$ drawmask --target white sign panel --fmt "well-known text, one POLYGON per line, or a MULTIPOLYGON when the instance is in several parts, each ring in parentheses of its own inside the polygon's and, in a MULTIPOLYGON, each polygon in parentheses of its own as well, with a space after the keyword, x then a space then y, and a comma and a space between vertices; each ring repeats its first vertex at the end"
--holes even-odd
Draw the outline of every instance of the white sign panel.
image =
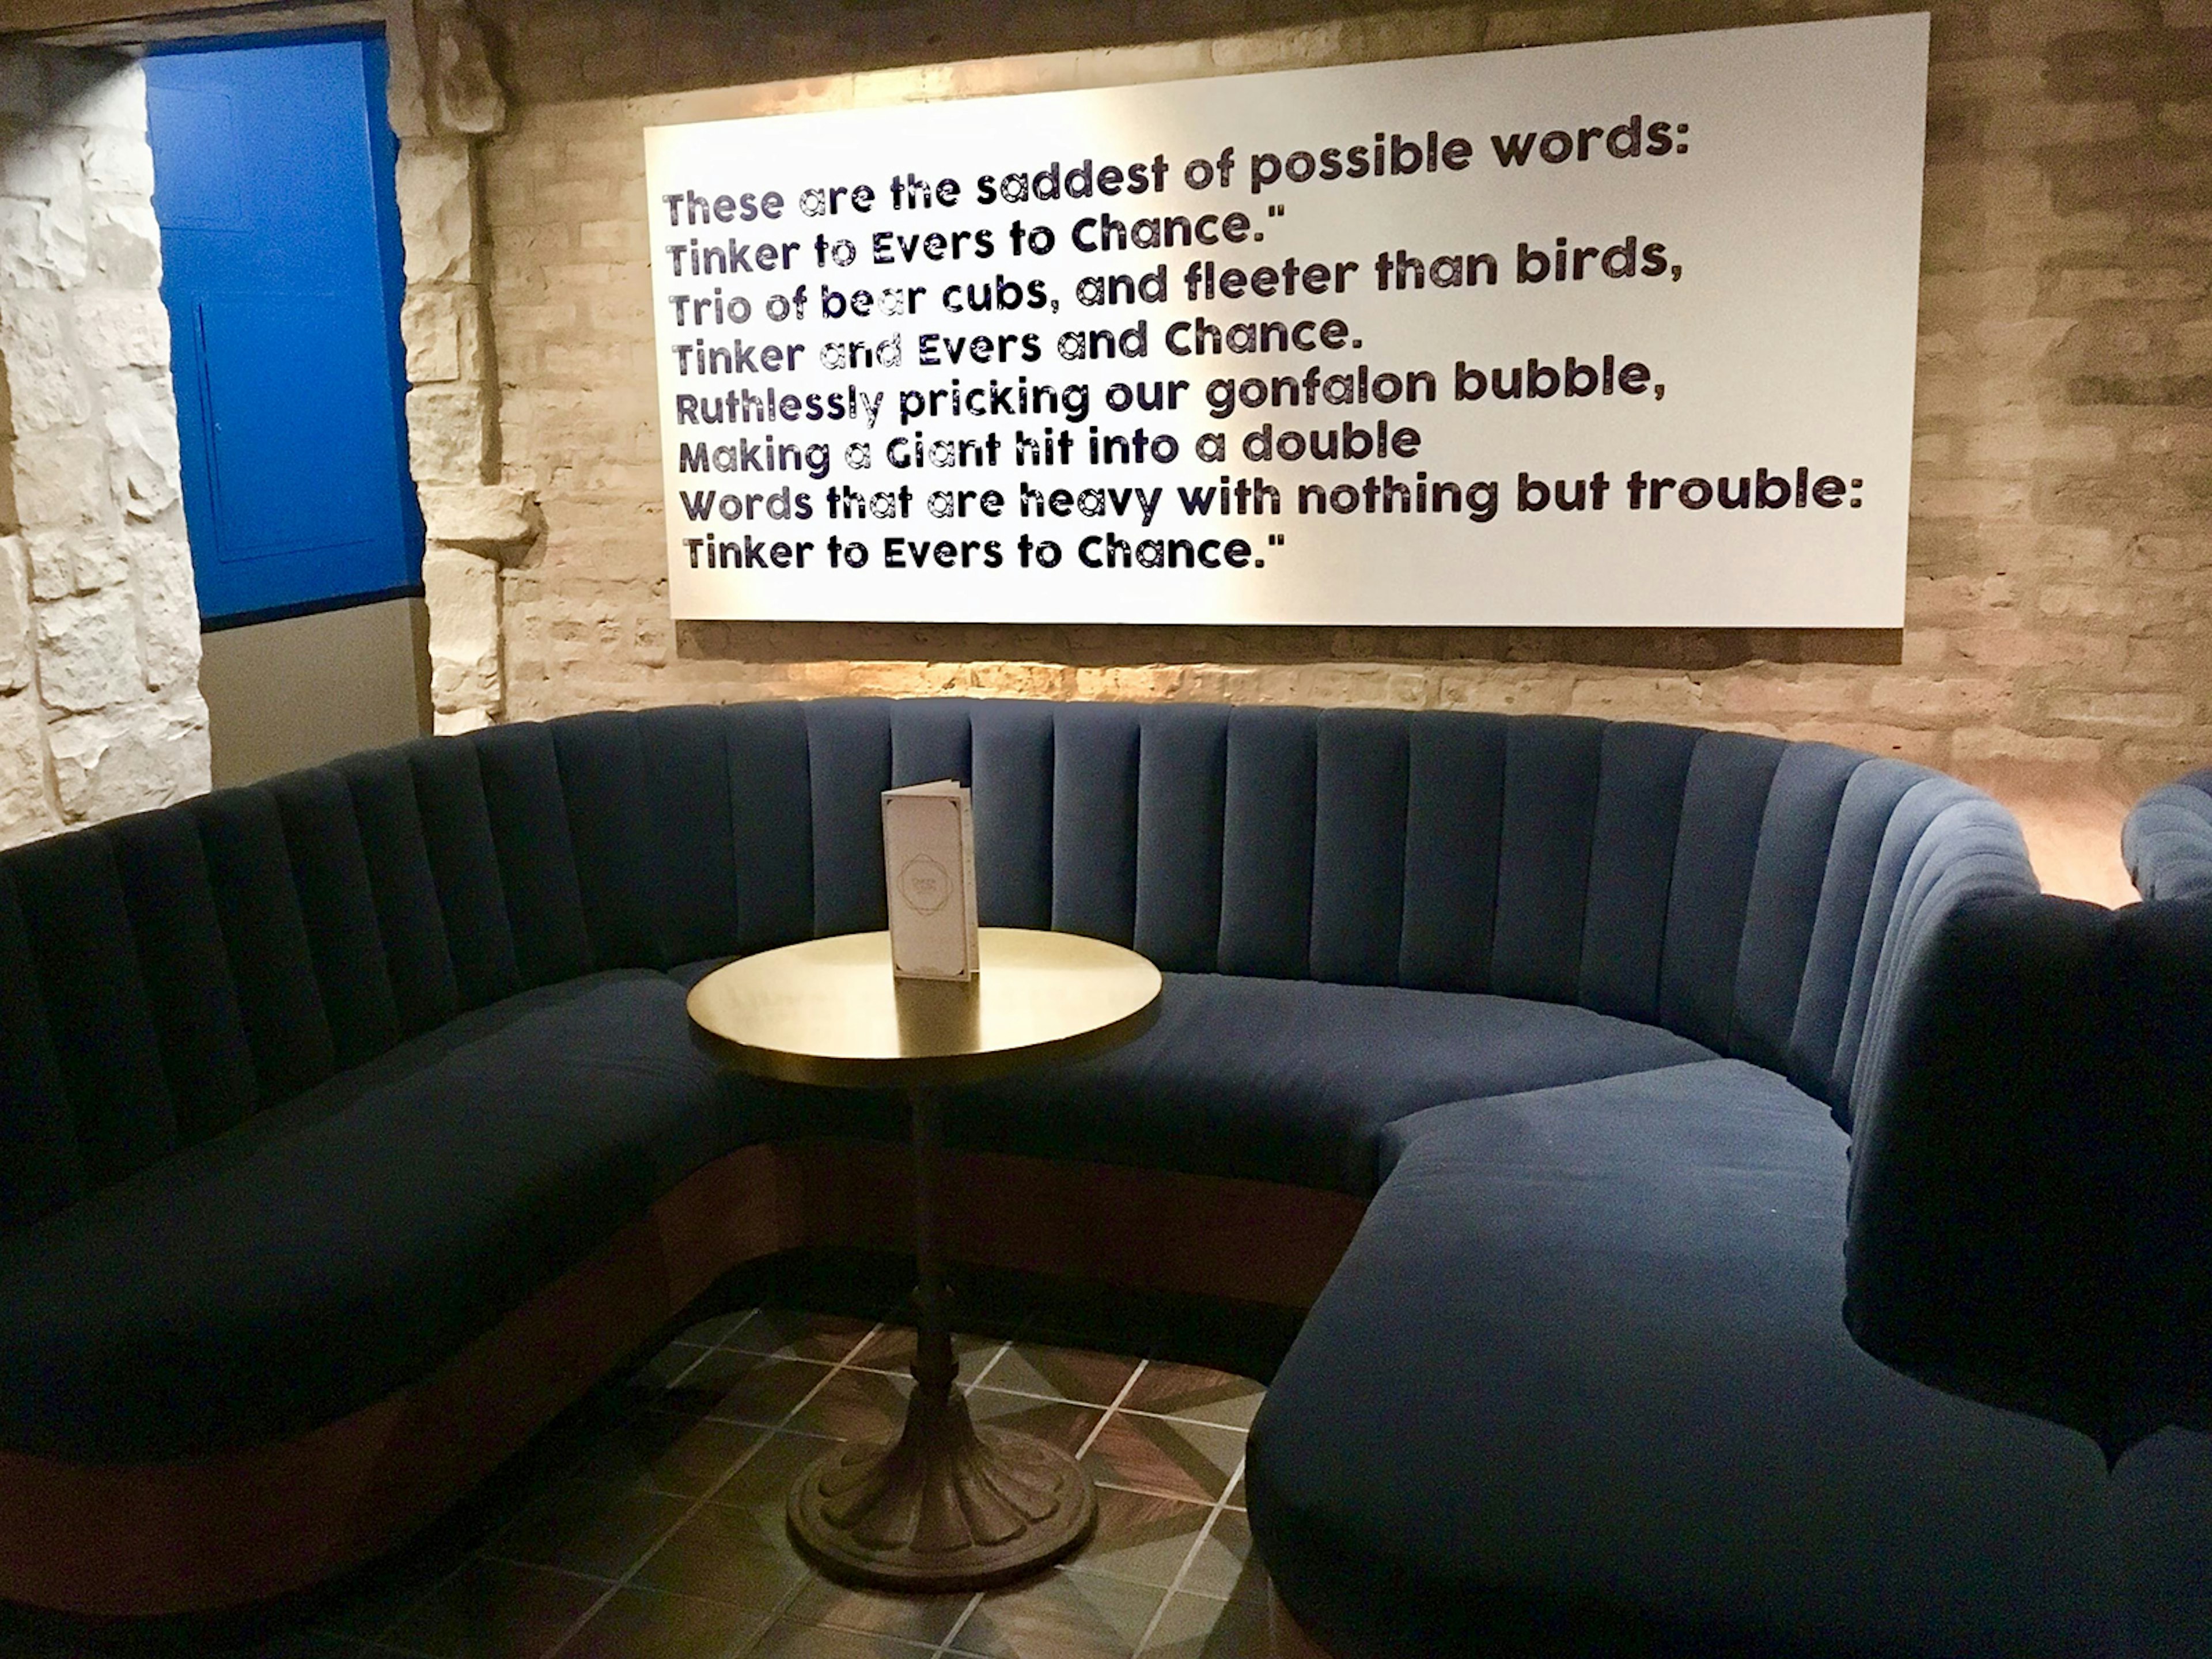
POLYGON ((1917 14, 1144 86, 664 127, 645 135, 672 606, 677 618, 1363 624, 1902 626, 1928 28, 1917 14))

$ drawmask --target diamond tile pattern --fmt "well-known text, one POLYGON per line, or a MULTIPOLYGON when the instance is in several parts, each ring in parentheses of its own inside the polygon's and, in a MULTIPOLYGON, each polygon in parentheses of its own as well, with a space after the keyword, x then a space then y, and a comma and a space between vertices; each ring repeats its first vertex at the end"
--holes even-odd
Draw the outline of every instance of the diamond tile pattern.
POLYGON ((425 1538, 316 1595, 217 1620, 156 1621, 123 1631, 0 1607, 0 1659, 82 1659, 111 1654, 236 1655, 240 1659, 1087 1659, 1158 1654, 1199 1659, 1327 1659, 1288 1623, 1252 1553, 1240 1496, 1244 1433, 1265 1390, 1249 1377, 1159 1356, 1205 1312, 1054 1294, 1024 1309, 1012 1285, 994 1283, 965 1306, 1000 1332, 958 1337, 961 1382, 975 1420, 1037 1434, 1079 1458, 1100 1487, 1097 1534, 1063 1565, 990 1594, 922 1597, 887 1595, 828 1581, 793 1550, 784 1523, 784 1498, 801 1470, 845 1439, 888 1437, 902 1420, 914 1337, 898 1313, 880 1321, 763 1306, 717 1315, 686 1330, 624 1377, 596 1389, 425 1538))

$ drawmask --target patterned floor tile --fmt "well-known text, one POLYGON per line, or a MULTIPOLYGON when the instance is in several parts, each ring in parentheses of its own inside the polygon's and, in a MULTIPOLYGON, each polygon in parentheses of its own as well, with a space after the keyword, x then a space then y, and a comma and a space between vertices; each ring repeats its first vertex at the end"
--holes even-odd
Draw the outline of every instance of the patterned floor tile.
POLYGON ((766 1613, 719 1601, 632 1587, 618 1588, 561 1650, 560 1659, 728 1659, 746 1650, 770 1623, 766 1613))
POLYGON ((848 1358, 873 1328, 872 1322, 836 1316, 763 1309, 729 1330, 720 1345, 726 1348, 769 1358, 801 1358, 834 1364, 848 1358))
POLYGON ((1243 1456, 1244 1437, 1239 1431, 1200 1423, 1130 1415, 1117 1411, 1106 1419, 1084 1462, 1097 1482, 1210 1504, 1218 1498, 1237 1472, 1243 1456))
POLYGON ((817 1575, 808 1582, 786 1607, 781 1616, 788 1623, 823 1626, 864 1634, 891 1637, 934 1646, 945 1640, 972 1600, 971 1595, 920 1595, 890 1594, 839 1584, 817 1575))
POLYGON ((624 1380, 626 1389, 649 1397, 677 1384, 681 1377, 705 1357, 714 1344, 694 1342, 687 1334, 659 1351, 624 1380))
POLYGON ((1023 1341, 1007 1348, 980 1380, 983 1387, 1100 1406, 1111 1405, 1117 1400, 1140 1362, 1128 1357, 1023 1341))
POLYGON ((532 1505, 485 1543, 483 1554, 498 1559, 557 1568, 610 1581, 622 1577, 683 1518, 692 1500, 667 1493, 597 1481, 565 1480, 551 1482, 532 1505))
POLYGON ((1192 1365, 1158 1362, 1148 1364, 1121 1402, 1123 1409, 1218 1425, 1240 1430, 1248 1429, 1265 1394, 1264 1386, 1248 1377, 1192 1365))
POLYGON ((305 1622, 313 1628, 331 1634, 363 1638, 377 1638, 426 1597, 460 1563, 461 1553, 411 1547, 362 1569, 327 1589, 305 1622))
POLYGON ((406 1615, 382 1639, 388 1644, 435 1659, 542 1659, 605 1593, 605 1583, 541 1567, 480 1559, 471 1561, 406 1615))
POLYGON ((757 1645, 747 1651, 746 1659, 926 1659, 933 1651, 930 1645, 908 1643, 891 1637, 866 1634, 830 1627, 778 1621, 770 1626, 757 1645))
POLYGON ((1066 1565, 1071 1571, 1094 1572, 1164 1589, 1174 1586, 1204 1528, 1210 1511, 1206 1505, 1112 1488, 1100 1488, 1097 1493, 1099 1516, 1094 1537, 1066 1565))
POLYGON ((764 1614, 775 1613, 811 1573, 788 1541, 781 1511, 708 1504, 702 1506, 638 1568, 634 1582, 641 1586, 724 1601, 764 1614))
POLYGON ((884 1372, 848 1370, 836 1372, 787 1422, 792 1430, 848 1440, 883 1441, 896 1437, 904 1420, 906 1397, 912 1386, 910 1378, 884 1372))
POLYGON ((953 1638, 952 1650, 984 1659, 1129 1659, 1164 1597, 1161 1589, 1095 1574, 1056 1570, 1024 1584, 987 1595, 953 1638))
POLYGON ((1142 1651, 1147 1659, 1328 1659, 1328 1656, 1305 1637, 1272 1595, 1242 1597, 1225 1601, 1180 1592, 1168 1598, 1142 1651))
POLYGON ((1029 1434, 1074 1456, 1079 1452, 1102 1413, 1096 1408, 1059 1401, 1041 1400, 1028 1395, 1006 1394, 979 1387, 968 1394, 967 1401, 973 1422, 1029 1434))
POLYGON ((1249 1519, 1243 1510, 1224 1508, 1216 1514, 1193 1556, 1178 1589, 1219 1598, 1254 1595, 1265 1590, 1265 1571, 1253 1553, 1249 1519))
MULTIPOLYGON (((195 1659, 214 1659, 218 1653, 222 1659, 356 1659, 369 1650, 365 1644, 321 1632, 302 1630, 277 1632, 261 1640, 195 1650, 195 1659)), ((66 1659, 93 1659, 101 1650, 71 1650, 66 1659)), ((64 1659, 58 1653, 52 1659, 64 1659)))
POLYGON ((824 1437, 779 1433, 766 1436, 754 1452, 712 1496, 713 1503, 782 1514, 789 1492, 805 1468, 842 1443, 824 1437))
MULTIPOLYGON (((858 1346, 846 1363, 852 1366, 904 1376, 911 1373, 915 1347, 915 1334, 911 1328, 898 1326, 880 1329, 858 1346)), ((955 1332, 951 1340, 961 1382, 975 1382, 1004 1346, 1002 1339, 955 1332)))
POLYGON ((669 1396, 673 1410, 771 1427, 780 1423, 832 1372, 829 1364, 807 1360, 772 1358, 735 1351, 714 1349, 669 1396))
POLYGON ((568 1472, 570 1478, 635 1486, 685 1497, 699 1497, 714 1487, 762 1438, 766 1431, 760 1425, 648 1409, 600 1437, 568 1472))
POLYGON ((676 1338, 679 1342, 710 1346, 723 1346, 742 1326, 757 1318, 760 1310, 754 1308, 747 1308, 714 1316, 686 1328, 676 1338))

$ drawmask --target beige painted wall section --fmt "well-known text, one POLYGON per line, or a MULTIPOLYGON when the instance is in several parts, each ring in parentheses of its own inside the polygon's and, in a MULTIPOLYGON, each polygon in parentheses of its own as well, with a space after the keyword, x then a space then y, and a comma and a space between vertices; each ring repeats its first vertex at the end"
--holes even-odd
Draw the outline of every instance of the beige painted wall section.
POLYGON ((1869 8, 1796 3, 1581 4, 1535 11, 1460 6, 1301 22, 1318 4, 821 7, 494 0, 480 8, 509 101, 505 131, 481 143, 492 332, 498 360, 498 477, 543 509, 544 534, 482 570, 496 588, 500 714, 518 719, 595 707, 855 692, 963 692, 1463 708, 1658 719, 1832 740, 1937 765, 1990 785, 2020 811, 2053 888, 2118 900, 2118 820, 2134 794, 2212 754, 2212 0, 1941 0, 1935 5, 1907 625, 1898 636, 1768 632, 672 624, 665 596, 641 131, 662 122, 960 94, 1105 84, 1832 15, 1869 8))
POLYGON ((200 685, 209 709, 214 786, 226 787, 423 735, 430 729, 427 647, 428 615, 422 599, 404 599, 215 631, 203 636, 200 685))
POLYGON ((0 46, 0 846, 198 793, 209 787, 208 721, 198 689, 198 615, 182 511, 167 320, 159 296, 160 262, 143 76, 134 62, 110 54, 0 46))

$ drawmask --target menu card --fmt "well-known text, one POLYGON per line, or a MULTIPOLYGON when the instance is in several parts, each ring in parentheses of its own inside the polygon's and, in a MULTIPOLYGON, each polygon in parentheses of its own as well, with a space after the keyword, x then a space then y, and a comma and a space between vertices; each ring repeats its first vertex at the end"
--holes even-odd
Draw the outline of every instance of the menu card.
POLYGON ((946 780, 883 792, 882 799, 885 872, 893 971, 896 977, 970 981, 978 970, 978 951, 972 808, 969 789, 953 780, 946 780))

